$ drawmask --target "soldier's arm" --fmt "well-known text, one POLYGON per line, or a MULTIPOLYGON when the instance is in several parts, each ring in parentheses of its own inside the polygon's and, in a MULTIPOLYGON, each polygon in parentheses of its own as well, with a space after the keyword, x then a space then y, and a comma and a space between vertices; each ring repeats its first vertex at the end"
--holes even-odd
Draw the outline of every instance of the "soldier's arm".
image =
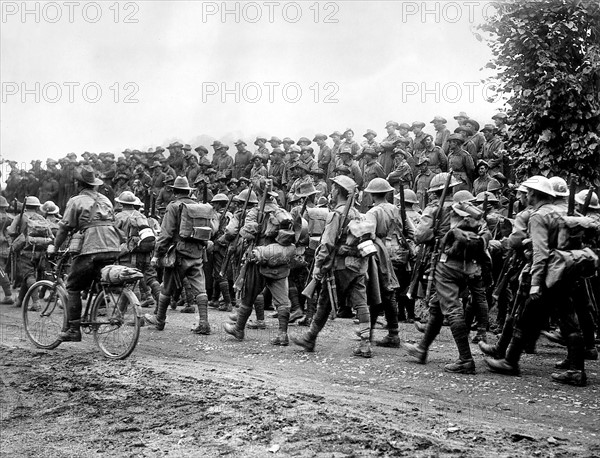
POLYGON ((529 230, 531 241, 532 239, 533 252, 531 272, 531 286, 541 287, 543 285, 545 277, 548 259, 550 255, 550 250, 548 246, 548 231, 544 222, 543 216, 538 213, 534 213, 530 218, 529 223, 529 230))
POLYGON ((315 255, 314 266, 316 272, 318 272, 322 269, 324 265, 330 261, 330 257, 332 256, 336 241, 336 237, 340 222, 341 215, 336 212, 330 212, 327 217, 325 229, 322 235, 320 244, 315 255))
POLYGON ((251 240, 255 238, 258 233, 259 229, 258 220, 257 222, 258 213, 257 209, 255 207, 248 212, 243 226, 240 230, 240 234, 244 239, 251 240))
POLYGON ((431 207, 427 207, 423 212, 419 225, 415 229, 414 237, 416 243, 420 244, 429 242, 434 239, 434 235, 433 226, 435 214, 437 210, 436 205, 431 207))
POLYGON ((161 232, 156 243, 154 257, 160 258, 164 256, 172 243, 178 230, 178 225, 180 206, 173 204, 169 204, 164 215, 161 226, 161 232))

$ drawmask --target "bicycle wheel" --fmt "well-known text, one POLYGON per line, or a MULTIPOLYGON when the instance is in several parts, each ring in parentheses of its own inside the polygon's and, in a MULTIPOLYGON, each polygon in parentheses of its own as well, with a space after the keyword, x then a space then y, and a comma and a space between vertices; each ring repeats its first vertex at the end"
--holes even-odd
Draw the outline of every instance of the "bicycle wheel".
POLYGON ((61 342, 58 338, 60 332, 66 328, 67 322, 66 308, 67 302, 65 293, 59 285, 47 280, 42 280, 33 284, 27 292, 22 305, 22 312, 23 322, 26 334, 29 339, 36 347, 44 349, 52 349, 57 347, 61 342))
POLYGON ((95 299, 91 311, 91 325, 95 342, 102 353, 109 359, 123 359, 129 356, 136 347, 140 333, 141 321, 137 314, 137 308, 139 301, 132 291, 123 290, 117 292, 101 291, 95 299))

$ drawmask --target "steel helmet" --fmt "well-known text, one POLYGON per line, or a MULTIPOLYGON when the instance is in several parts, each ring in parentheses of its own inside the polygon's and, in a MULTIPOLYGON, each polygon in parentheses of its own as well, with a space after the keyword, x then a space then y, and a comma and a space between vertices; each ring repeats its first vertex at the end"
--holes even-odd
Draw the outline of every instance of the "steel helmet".
POLYGON ((229 200, 228 196, 222 193, 218 193, 212 198, 211 203, 220 202, 228 202, 229 200))
POLYGON ((123 204, 131 205, 135 205, 138 200, 136 196, 130 191, 123 191, 116 199, 115 197, 115 201, 120 203, 123 204))
POLYGON ((41 205, 41 204, 38 198, 34 196, 28 196, 25 201, 25 205, 28 206, 33 206, 40 207, 41 205))
POLYGON ((368 193, 386 193, 394 190, 394 188, 390 185, 388 181, 383 178, 378 177, 371 180, 367 187, 364 191, 368 193))
POLYGON ((404 192, 404 197, 405 203, 415 204, 419 203, 415 192, 409 189, 405 189, 404 192))
POLYGON ((349 193, 350 193, 354 192, 356 188, 356 184, 354 180, 351 178, 347 176, 343 175, 339 175, 331 179, 331 181, 347 191, 349 193))
POLYGON ((46 201, 41 207, 41 209, 44 213, 49 214, 58 214, 59 212, 59 207, 52 201, 46 201))
POLYGON ((487 187, 487 191, 493 192, 494 191, 500 190, 502 187, 501 183, 497 180, 494 178, 492 178, 488 183, 487 187))
POLYGON ((556 196, 549 179, 545 177, 540 175, 536 175, 527 179, 526 181, 521 184, 528 189, 533 189, 548 195, 554 197, 556 196))
MULTIPOLYGON (((589 191, 587 190, 582 190, 575 195, 575 201, 579 204, 584 205, 589 191)), ((592 191, 592 194, 589 206, 590 209, 594 209, 596 210, 600 209, 600 206, 598 197, 596 193, 592 191)))
POLYGON ((569 196, 569 191, 567 183, 563 178, 556 176, 550 178, 549 181, 556 196, 559 197, 565 197, 569 196))
POLYGON ((248 190, 250 189, 244 189, 236 198, 237 201, 245 202, 248 198, 248 194, 250 191, 250 196, 248 202, 248 203, 252 204, 256 204, 258 203, 258 199, 256 193, 253 191, 248 190))
POLYGON ((477 203, 483 203, 485 200, 486 196, 489 203, 496 203, 500 201, 498 199, 492 192, 488 191, 487 191, 479 193, 476 197, 476 198, 477 203))
POLYGON ((0 208, 5 208, 9 207, 9 206, 8 202, 4 196, 0 196, 0 208))
MULTIPOLYGON (((443 172, 435 175, 432 179, 429 186, 429 191, 443 190, 448 176, 448 172, 443 172)), ((453 176, 450 183, 450 188, 457 185, 462 183, 453 176)))
POLYGON ((455 192, 453 196, 453 200, 455 203, 464 202, 471 202, 475 200, 475 198, 472 193, 466 190, 460 190, 456 192, 455 192))

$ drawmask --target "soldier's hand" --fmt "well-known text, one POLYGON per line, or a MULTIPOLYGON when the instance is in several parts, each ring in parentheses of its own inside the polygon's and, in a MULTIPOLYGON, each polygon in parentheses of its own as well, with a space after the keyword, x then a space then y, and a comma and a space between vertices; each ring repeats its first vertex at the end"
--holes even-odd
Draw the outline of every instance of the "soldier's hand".
POLYGON ((323 276, 320 270, 320 269, 315 267, 313 270, 313 277, 316 281, 321 282, 323 278, 323 276))
POLYGON ((530 291, 530 299, 533 301, 537 300, 541 298, 541 293, 540 286, 531 286, 530 291))
POLYGON ((56 248, 53 244, 49 244, 47 248, 47 254, 52 255, 56 253, 56 248))
POLYGON ((158 263, 158 257, 154 256, 151 259, 150 263, 152 267, 157 267, 158 263))

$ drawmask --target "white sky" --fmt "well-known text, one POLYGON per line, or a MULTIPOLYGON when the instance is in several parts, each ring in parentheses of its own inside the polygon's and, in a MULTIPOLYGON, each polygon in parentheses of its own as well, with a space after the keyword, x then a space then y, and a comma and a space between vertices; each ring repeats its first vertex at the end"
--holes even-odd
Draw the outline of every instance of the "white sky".
MULTIPOLYGON (((399 122, 430 121, 437 114, 447 117, 450 129, 457 126, 452 117, 462 110, 484 125, 502 103, 486 103, 482 80, 488 74, 480 70, 492 56, 486 44, 475 39, 472 31, 486 9, 486 2, 417 2, 403 1, 273 2, 273 23, 269 22, 269 2, 227 2, 227 9, 239 8, 238 23, 234 14, 221 18, 223 2, 170 1, 122 2, 116 5, 113 1, 98 3, 102 15, 96 24, 92 22, 98 10, 91 2, 75 2, 72 24, 69 20, 69 6, 64 3, 27 2, 27 8, 40 11, 22 17, 22 2, 2 2, 0 65, 2 92, 0 125, 2 157, 22 162, 75 153, 145 149, 177 140, 186 143, 208 145, 213 138, 231 142, 240 136, 251 146, 257 134, 297 138, 352 127, 359 138, 369 127, 379 133, 377 140, 385 137, 385 121, 394 120, 399 122), (223 102, 220 92, 213 96, 205 92, 207 83, 219 89, 223 82, 232 90, 237 82, 247 87, 246 99, 240 89, 238 104, 231 93, 223 102), (95 83, 103 92, 96 103, 85 101, 81 88, 87 83, 95 83), (22 83, 35 92, 35 82, 40 83, 39 102, 29 93, 23 102, 22 83), (256 96, 252 86, 262 86, 262 96, 255 104, 247 100, 256 96), (123 103, 123 99, 137 87, 136 103, 123 103), (272 104, 266 83, 280 83, 274 88, 272 104), (303 90, 296 104, 288 100, 296 95, 294 87, 303 90), (69 102, 68 82, 78 83, 69 102), (263 17, 256 23, 248 22, 256 16, 258 5, 263 17), (322 103, 327 94, 331 94, 337 103, 322 103), (285 101, 281 87, 291 82, 285 101), (138 23, 124 23, 127 13, 138 23), (338 23, 324 23, 327 13, 338 23), (298 11, 303 14, 295 24, 291 22, 298 11), (50 23, 60 10, 62 17, 55 23, 50 23), (118 103, 114 103, 115 88, 119 87, 118 103), (478 84, 469 95, 468 83, 478 84), (62 96, 57 96, 55 86, 62 87, 62 96), (119 9, 119 21, 115 23, 115 10, 119 9), (316 86, 319 90, 318 101, 314 101, 316 86), (431 12, 423 18, 423 7, 431 12), (422 87, 433 92, 423 95, 422 87), (313 15, 319 10, 318 23, 313 15)), ((87 96, 96 96, 92 86, 87 96)))

